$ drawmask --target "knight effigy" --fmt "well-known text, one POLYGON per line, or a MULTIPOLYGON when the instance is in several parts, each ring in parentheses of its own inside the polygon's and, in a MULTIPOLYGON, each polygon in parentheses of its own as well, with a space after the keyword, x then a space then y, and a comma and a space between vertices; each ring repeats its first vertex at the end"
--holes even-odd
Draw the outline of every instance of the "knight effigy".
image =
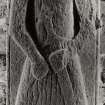
POLYGON ((97 8, 95 0, 12 0, 11 3, 10 15, 9 38, 9 50, 10 48, 9 57, 10 62, 9 65, 9 92, 10 96, 9 101, 9 105, 95 105, 95 101, 96 71, 96 51, 95 53, 96 47, 96 29, 97 31, 96 24, 97 8))

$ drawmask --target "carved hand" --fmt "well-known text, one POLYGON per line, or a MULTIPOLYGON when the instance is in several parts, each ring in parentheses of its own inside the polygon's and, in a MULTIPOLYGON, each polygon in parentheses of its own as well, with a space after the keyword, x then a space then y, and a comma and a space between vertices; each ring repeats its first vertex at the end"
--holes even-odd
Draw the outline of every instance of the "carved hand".
POLYGON ((34 77, 38 80, 39 80, 45 77, 47 74, 49 70, 48 64, 47 63, 43 58, 39 58, 39 60, 37 62, 33 61, 35 62, 31 62, 31 70, 33 77, 34 77))

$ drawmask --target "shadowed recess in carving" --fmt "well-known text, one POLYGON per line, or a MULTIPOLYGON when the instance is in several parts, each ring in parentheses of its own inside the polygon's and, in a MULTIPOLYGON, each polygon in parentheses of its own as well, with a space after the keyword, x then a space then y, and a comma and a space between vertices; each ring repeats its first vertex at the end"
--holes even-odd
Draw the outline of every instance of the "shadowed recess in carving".
MULTIPOLYGON (((36 46, 39 52, 40 52, 43 57, 45 57, 46 54, 45 53, 42 48, 42 45, 40 44, 38 40, 38 35, 37 37, 38 34, 36 29, 36 25, 35 27, 36 24, 35 20, 36 22, 35 17, 35 9, 34 2, 36 1, 33 0, 29 0, 28 2, 26 14, 26 20, 25 18, 26 25, 26 29, 29 34, 34 42, 34 43, 36 46)), ((42 28, 42 30, 43 30, 43 29, 42 28)))
POLYGON ((80 29, 80 18, 76 5, 75 0, 73 0, 73 10, 74 22, 74 37, 73 37, 74 39, 77 35, 80 29))
POLYGON ((36 23, 35 20, 36 22, 35 17, 35 9, 36 9, 34 5, 35 3, 34 2, 36 1, 32 0, 29 0, 28 2, 26 16, 25 23, 26 21, 26 29, 29 34, 33 40, 35 45, 36 45, 37 48, 41 55, 42 55, 49 66, 50 70, 52 70, 52 67, 51 67, 49 62, 47 58, 46 57, 46 56, 48 52, 47 50, 45 53, 45 49, 42 48, 42 46, 38 40, 38 35, 37 37, 38 34, 36 29, 36 25, 35 27, 36 23))
POLYGON ((28 2, 27 9, 25 23, 26 21, 26 29, 30 35, 36 45, 38 49, 39 51, 41 47, 42 46, 39 46, 37 35, 35 24, 35 12, 34 8, 35 10, 34 4, 34 0, 29 0, 28 2))
POLYGON ((104 84, 105 82, 105 72, 103 70, 101 73, 101 80, 104 84))

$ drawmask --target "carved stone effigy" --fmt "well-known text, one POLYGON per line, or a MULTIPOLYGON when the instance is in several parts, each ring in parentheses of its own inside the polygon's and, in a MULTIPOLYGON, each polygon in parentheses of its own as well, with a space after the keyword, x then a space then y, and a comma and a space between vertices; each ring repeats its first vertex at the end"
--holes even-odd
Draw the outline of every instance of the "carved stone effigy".
POLYGON ((9 30, 10 40, 10 46, 9 44, 10 49, 9 82, 9 91, 10 97, 8 103, 11 105, 95 105, 95 101, 96 71, 96 23, 95 25, 97 11, 96 4, 95 0, 13 0, 11 7, 10 22, 9 30))

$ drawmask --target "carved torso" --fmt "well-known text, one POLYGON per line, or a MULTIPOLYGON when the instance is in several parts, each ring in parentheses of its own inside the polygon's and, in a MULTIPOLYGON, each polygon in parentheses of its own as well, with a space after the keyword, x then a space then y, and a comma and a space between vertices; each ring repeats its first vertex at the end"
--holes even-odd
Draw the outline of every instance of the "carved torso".
POLYGON ((52 53, 58 50, 67 48, 67 45, 68 41, 72 40, 72 38, 74 34, 73 26, 74 22, 73 17, 73 4, 72 0, 70 1, 71 0, 66 0, 65 2, 62 0, 58 2, 49 3, 48 1, 48 4, 46 0, 46 2, 39 1, 41 2, 39 2, 36 0, 35 5, 36 3, 37 8, 35 8, 35 13, 36 27, 38 42, 42 48, 45 54, 48 56, 52 53))

